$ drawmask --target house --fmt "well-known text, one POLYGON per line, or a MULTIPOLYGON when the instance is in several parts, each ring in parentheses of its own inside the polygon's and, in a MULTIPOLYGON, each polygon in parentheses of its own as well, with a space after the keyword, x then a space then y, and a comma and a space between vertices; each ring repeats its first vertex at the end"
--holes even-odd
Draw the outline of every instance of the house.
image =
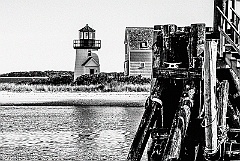
POLYGON ((152 55, 153 35, 153 27, 126 27, 125 32, 125 42, 124 40, 125 48, 125 53, 124 72, 125 76, 135 76, 140 75, 143 77, 149 78, 151 77, 152 69, 152 55))

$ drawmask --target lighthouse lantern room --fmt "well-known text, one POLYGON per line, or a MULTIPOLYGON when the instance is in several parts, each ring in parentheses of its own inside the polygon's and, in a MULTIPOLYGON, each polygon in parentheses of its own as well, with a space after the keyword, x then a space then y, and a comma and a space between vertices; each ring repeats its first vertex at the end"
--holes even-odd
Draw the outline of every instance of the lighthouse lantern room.
POLYGON ((74 80, 78 79, 76 78, 78 77, 85 74, 96 74, 100 73, 100 68, 99 59, 97 53, 99 48, 100 50, 101 46, 101 40, 95 40, 95 30, 88 26, 88 24, 85 24, 87 25, 83 28, 79 30, 79 39, 77 40, 73 40, 73 48, 76 49, 76 56, 74 74, 74 80))

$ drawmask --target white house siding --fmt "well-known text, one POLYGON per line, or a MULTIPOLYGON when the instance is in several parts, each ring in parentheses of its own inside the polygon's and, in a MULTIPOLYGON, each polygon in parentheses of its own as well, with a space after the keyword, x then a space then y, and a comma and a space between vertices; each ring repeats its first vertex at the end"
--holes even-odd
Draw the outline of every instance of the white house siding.
POLYGON ((141 75, 143 77, 151 78, 149 77, 151 77, 152 67, 152 62, 144 62, 145 65, 143 69, 142 67, 141 69, 140 64, 139 62, 130 62, 130 71, 129 69, 130 74, 128 75, 132 76, 136 76, 141 75))
POLYGON ((151 77, 152 69, 152 50, 135 50, 130 52, 130 60, 129 71, 129 75, 132 76, 141 75, 141 76, 150 78, 151 77), (144 65, 144 67, 141 66, 141 63, 145 64, 144 65))
POLYGON ((138 51, 131 51, 130 54, 130 62, 151 62, 152 58, 152 50, 148 50, 142 51, 136 50, 138 51))
POLYGON ((125 31, 125 42, 124 40, 125 48, 125 57, 124 74, 127 75, 131 76, 136 75, 141 75, 144 77, 151 77, 152 69, 152 55, 153 35, 153 28, 151 27, 127 27, 125 31), (143 68, 138 68, 140 67, 140 63, 145 63, 145 67, 143 68))

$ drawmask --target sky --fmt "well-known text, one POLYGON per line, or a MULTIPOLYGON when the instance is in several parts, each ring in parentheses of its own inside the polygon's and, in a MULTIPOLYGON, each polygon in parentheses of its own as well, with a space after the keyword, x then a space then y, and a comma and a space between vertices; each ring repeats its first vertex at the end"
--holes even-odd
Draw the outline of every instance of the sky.
POLYGON ((124 43, 125 27, 153 27, 154 25, 169 24, 175 24, 178 26, 188 26, 194 23, 206 23, 206 26, 212 26, 213 20, 213 0, 120 0, 0 0, 0 74, 19 71, 37 71, 54 70, 73 71, 74 69, 76 52, 73 48, 73 40, 78 38, 78 30, 82 28, 87 24, 91 27, 96 30, 96 39, 101 40, 102 46, 98 53, 100 61, 100 68, 101 72, 124 72, 124 56, 125 48, 124 43))

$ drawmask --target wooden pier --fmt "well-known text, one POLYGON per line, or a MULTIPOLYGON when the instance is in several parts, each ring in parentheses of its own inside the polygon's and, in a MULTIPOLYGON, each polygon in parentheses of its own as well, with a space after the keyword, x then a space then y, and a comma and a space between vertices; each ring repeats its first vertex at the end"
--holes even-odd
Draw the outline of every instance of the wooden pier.
POLYGON ((214 0, 214 14, 213 27, 208 27, 203 23, 193 24, 183 27, 179 27, 174 24, 158 25, 154 25, 154 43, 152 47, 153 53, 152 62, 152 86, 150 95, 146 102, 146 108, 129 152, 127 161, 140 161, 145 148, 148 142, 151 142, 147 152, 149 161, 191 161, 222 160, 220 161, 240 160, 240 18, 235 10, 236 4, 236 0, 214 0))

